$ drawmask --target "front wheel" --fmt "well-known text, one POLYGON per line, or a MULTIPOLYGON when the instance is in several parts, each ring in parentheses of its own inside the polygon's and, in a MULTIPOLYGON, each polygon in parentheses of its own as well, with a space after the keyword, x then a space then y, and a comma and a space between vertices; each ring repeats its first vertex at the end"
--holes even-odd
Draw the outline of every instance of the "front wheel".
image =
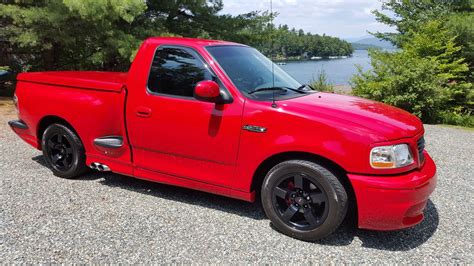
POLYGON ((52 170, 55 175, 64 178, 75 178, 87 171, 87 167, 85 163, 85 151, 82 143, 76 133, 66 126, 61 124, 51 124, 44 132, 42 139, 42 149, 45 160, 52 170))
POLYGON ((313 162, 298 160, 292 160, 283 162, 277 165, 270 170, 264 180, 262 187, 261 199, 264 210, 274 226, 280 231, 285 234, 295 238, 307 241, 312 241, 320 239, 334 232, 339 226, 345 217, 347 212, 348 200, 347 194, 343 186, 336 176, 324 167, 313 162))

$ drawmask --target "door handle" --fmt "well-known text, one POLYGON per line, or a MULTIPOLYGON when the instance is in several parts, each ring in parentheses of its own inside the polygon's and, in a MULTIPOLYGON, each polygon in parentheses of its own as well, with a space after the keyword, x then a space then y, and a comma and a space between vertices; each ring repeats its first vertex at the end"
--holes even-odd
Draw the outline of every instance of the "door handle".
POLYGON ((146 107, 138 107, 136 110, 136 115, 139 117, 147 118, 151 116, 152 112, 152 110, 150 108, 146 107))

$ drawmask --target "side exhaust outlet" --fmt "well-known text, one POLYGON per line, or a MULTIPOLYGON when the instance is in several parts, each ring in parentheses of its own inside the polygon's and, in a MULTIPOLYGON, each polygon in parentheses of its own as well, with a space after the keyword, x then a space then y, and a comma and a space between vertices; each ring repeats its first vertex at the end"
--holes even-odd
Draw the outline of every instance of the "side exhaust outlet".
POLYGON ((106 165, 100 163, 94 162, 96 163, 92 163, 89 167, 92 169, 97 170, 101 172, 107 172, 112 170, 106 165))

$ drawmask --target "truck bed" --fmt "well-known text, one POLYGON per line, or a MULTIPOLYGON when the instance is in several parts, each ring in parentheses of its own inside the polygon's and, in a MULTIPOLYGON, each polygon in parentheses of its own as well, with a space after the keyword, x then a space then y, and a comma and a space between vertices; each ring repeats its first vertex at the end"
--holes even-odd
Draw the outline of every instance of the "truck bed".
POLYGON ((19 119, 25 124, 26 128, 16 130, 17 134, 27 142, 39 149, 42 148, 41 137, 47 125, 56 122, 71 125, 80 137, 85 149, 88 163, 107 161, 109 166, 118 169, 120 173, 131 174, 131 156, 128 145, 125 124, 124 109, 127 95, 126 88, 127 73, 113 72, 69 72, 41 72, 23 73, 17 77, 18 81, 15 93, 18 101, 19 119), (114 149, 107 149, 95 144, 96 140, 105 137, 123 138, 123 147, 114 149))
POLYGON ((127 79, 128 73, 120 72, 108 72, 86 71, 53 71, 51 72, 44 72, 22 73, 17 76, 18 81, 22 81, 67 87, 74 87, 78 88, 99 90, 120 92, 125 85, 127 79))

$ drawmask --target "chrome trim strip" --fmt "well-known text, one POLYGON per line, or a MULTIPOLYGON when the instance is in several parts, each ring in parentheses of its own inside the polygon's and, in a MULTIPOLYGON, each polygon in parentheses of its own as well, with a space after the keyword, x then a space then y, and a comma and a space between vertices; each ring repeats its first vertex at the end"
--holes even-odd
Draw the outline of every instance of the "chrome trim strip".
POLYGON ((242 127, 244 128, 242 129, 252 132, 261 133, 265 133, 267 130, 267 128, 253 125, 246 125, 242 127))

